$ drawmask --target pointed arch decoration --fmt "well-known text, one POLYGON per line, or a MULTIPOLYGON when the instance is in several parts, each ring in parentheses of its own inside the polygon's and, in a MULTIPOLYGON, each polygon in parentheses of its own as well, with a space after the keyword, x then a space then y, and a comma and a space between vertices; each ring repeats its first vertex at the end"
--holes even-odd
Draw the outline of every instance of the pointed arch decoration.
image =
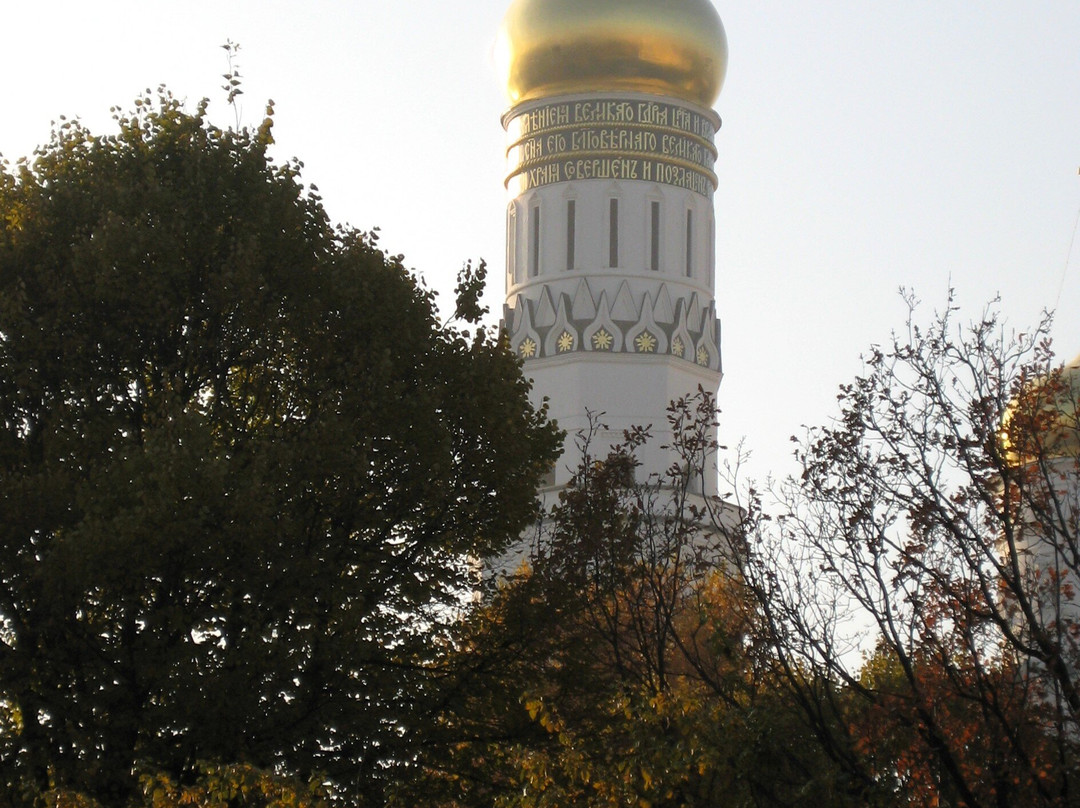
POLYGON ((555 317, 552 327, 548 331, 544 344, 543 356, 555 356, 580 350, 580 338, 578 333, 567 316, 568 300, 567 295, 560 295, 555 317))
POLYGON ((515 301, 514 310, 514 325, 511 331, 510 340, 511 348, 516 355, 525 360, 536 358, 539 356, 541 345, 540 335, 533 326, 530 303, 524 296, 518 295, 515 301))
POLYGON ((687 325, 687 300, 678 300, 677 312, 670 342, 670 354, 693 362, 696 342, 687 325))
POLYGON ((571 318, 577 322, 594 320, 597 316, 597 306, 595 302, 589 285, 585 279, 582 279, 576 288, 571 307, 571 318))
POLYGON ((597 315, 593 323, 583 330, 583 346, 586 351, 622 352, 624 348, 623 331, 614 321, 611 316, 611 309, 606 292, 602 292, 597 307, 597 315))
POLYGON ((674 324, 675 320, 674 306, 666 284, 661 284, 657 294, 656 300, 653 310, 653 318, 659 324, 666 326, 670 326, 674 324))
POLYGON ((549 287, 545 285, 542 289, 535 313, 534 322, 538 328, 544 328, 552 326, 555 322, 556 318, 556 312, 549 287))
POLYGON ((611 311, 611 315, 614 320, 630 324, 636 322, 639 318, 640 307, 635 304, 627 282, 623 281, 620 286, 612 305, 611 311))
POLYGON ((668 353, 668 337, 664 330, 656 322, 653 316, 653 303, 650 295, 646 292, 641 311, 641 318, 637 324, 627 331, 626 336, 627 350, 638 353, 651 353, 664 354, 668 353))

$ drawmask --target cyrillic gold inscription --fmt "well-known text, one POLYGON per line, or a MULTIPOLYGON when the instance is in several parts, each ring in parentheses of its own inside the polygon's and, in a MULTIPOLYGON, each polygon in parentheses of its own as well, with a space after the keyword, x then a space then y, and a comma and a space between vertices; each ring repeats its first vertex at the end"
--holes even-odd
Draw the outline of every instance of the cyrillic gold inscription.
POLYGON ((561 182, 590 179, 615 179, 657 182, 691 190, 704 196, 710 196, 717 182, 712 170, 716 154, 712 142, 715 132, 715 120, 674 103, 647 100, 597 99, 543 105, 514 116, 506 125, 513 145, 507 152, 510 168, 507 184, 519 193, 530 188, 561 182))

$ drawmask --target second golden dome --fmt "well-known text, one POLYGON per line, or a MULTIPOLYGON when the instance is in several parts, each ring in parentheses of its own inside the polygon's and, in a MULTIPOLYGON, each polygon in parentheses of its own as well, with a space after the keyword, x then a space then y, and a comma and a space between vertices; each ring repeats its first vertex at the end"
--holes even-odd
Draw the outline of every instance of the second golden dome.
POLYGON ((1022 466, 1042 460, 1068 459, 1075 461, 1080 455, 1080 355, 1058 371, 1029 383, 1009 405, 1005 414, 1000 435, 1001 444, 1011 465, 1022 466))

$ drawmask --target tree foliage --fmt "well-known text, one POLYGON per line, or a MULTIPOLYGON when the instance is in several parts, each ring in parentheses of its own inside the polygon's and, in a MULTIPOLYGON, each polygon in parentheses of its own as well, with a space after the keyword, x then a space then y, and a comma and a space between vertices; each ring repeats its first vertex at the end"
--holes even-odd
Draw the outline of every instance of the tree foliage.
POLYGON ((717 450, 714 402, 705 393, 673 404, 668 416, 679 463, 644 481, 635 457, 648 432, 634 429, 610 454, 583 436, 579 472, 544 516, 526 566, 469 604, 477 558, 496 557, 535 523, 534 490, 554 459, 561 436, 529 402, 518 362, 478 323, 486 265, 468 263, 459 277, 454 317, 441 324, 431 294, 370 235, 332 227, 317 195, 300 182, 300 164, 271 160, 271 117, 255 129, 219 129, 163 92, 117 118, 118 134, 100 137, 69 121, 32 158, 0 171, 0 803, 87 806, 166 805, 653 806, 1075 806, 1080 759, 1080 382, 1053 362, 1046 320, 1029 334, 1007 335, 994 308, 962 328, 952 305, 921 326, 914 305, 907 330, 867 356, 865 373, 840 389, 838 419, 797 442, 803 475, 782 485, 773 504, 752 488, 725 504, 696 494, 717 450))
POLYGON ((636 453, 649 434, 635 429, 611 452, 583 436, 579 469, 546 517, 525 568, 499 586, 472 619, 472 647, 481 648, 487 664, 473 668, 456 701, 449 703, 440 723, 447 735, 419 758, 421 786, 404 789, 401 805, 492 805, 520 808, 547 806, 734 806, 833 804, 836 771, 810 737, 810 728, 794 705, 777 698, 758 608, 737 567, 729 544, 740 536, 738 510, 697 496, 703 460, 716 452, 714 399, 703 393, 673 404, 669 416, 680 461, 665 475, 640 481, 636 453))
MULTIPOLYGON (((301 184, 299 162, 277 163, 270 157, 271 117, 254 129, 219 129, 208 122, 205 102, 192 114, 165 92, 137 100, 134 113, 116 115, 118 134, 99 137, 68 120, 31 159, 0 172, 0 698, 0 785, 9 799, 28 790, 69 789, 113 805, 136 793, 140 771, 178 779, 193 776, 201 759, 325 776, 342 794, 373 796, 437 701, 445 672, 444 639, 470 575, 468 558, 500 551, 532 519, 534 490, 559 444, 554 428, 530 406, 517 361, 487 332, 438 322, 432 295, 370 235, 332 228, 317 195, 301 184)), ((476 270, 462 279, 462 314, 475 316, 476 270)))
POLYGON ((1080 641, 1080 372, 1055 365, 1047 336, 1048 318, 1027 334, 1007 334, 993 306, 976 322, 961 327, 952 303, 925 326, 917 322, 914 301, 908 330, 869 354, 865 373, 839 391, 839 418, 797 443, 804 474, 781 485, 774 503, 750 487, 737 510, 690 495, 713 435, 712 405, 683 402, 671 409, 676 443, 688 448, 667 475, 642 484, 634 458, 640 430, 607 458, 586 458, 549 517, 528 567, 478 612, 474 642, 492 653, 459 704, 443 715, 455 734, 446 754, 421 757, 439 805, 563 806, 814 805, 845 806, 1075 806, 1080 747, 1076 699, 1080 641))
POLYGON ((1046 319, 1029 333, 1008 334, 993 307, 972 324, 960 325, 951 300, 947 309, 924 326, 917 321, 914 301, 907 330, 868 354, 865 373, 839 391, 840 414, 834 424, 811 431, 798 449, 804 473, 783 490, 778 521, 750 525, 756 556, 745 566, 770 632, 775 657, 791 697, 803 705, 828 753, 848 773, 866 801, 915 806, 1076 805, 1080 718, 1077 592, 1080 477, 1076 416, 1079 390, 1052 360, 1046 319), (868 632, 874 648, 859 672, 844 639, 855 628, 868 632))

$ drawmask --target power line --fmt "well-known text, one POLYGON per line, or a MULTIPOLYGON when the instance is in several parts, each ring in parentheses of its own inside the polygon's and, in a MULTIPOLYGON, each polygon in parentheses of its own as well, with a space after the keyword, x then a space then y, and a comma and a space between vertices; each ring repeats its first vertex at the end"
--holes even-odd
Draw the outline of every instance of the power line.
POLYGON ((1055 300, 1054 309, 1056 311, 1059 305, 1073 249, 1075 243, 1078 226, 1080 223, 1080 209, 1079 207, 1074 222, 1074 226, 1060 280, 1058 292, 1055 300))

